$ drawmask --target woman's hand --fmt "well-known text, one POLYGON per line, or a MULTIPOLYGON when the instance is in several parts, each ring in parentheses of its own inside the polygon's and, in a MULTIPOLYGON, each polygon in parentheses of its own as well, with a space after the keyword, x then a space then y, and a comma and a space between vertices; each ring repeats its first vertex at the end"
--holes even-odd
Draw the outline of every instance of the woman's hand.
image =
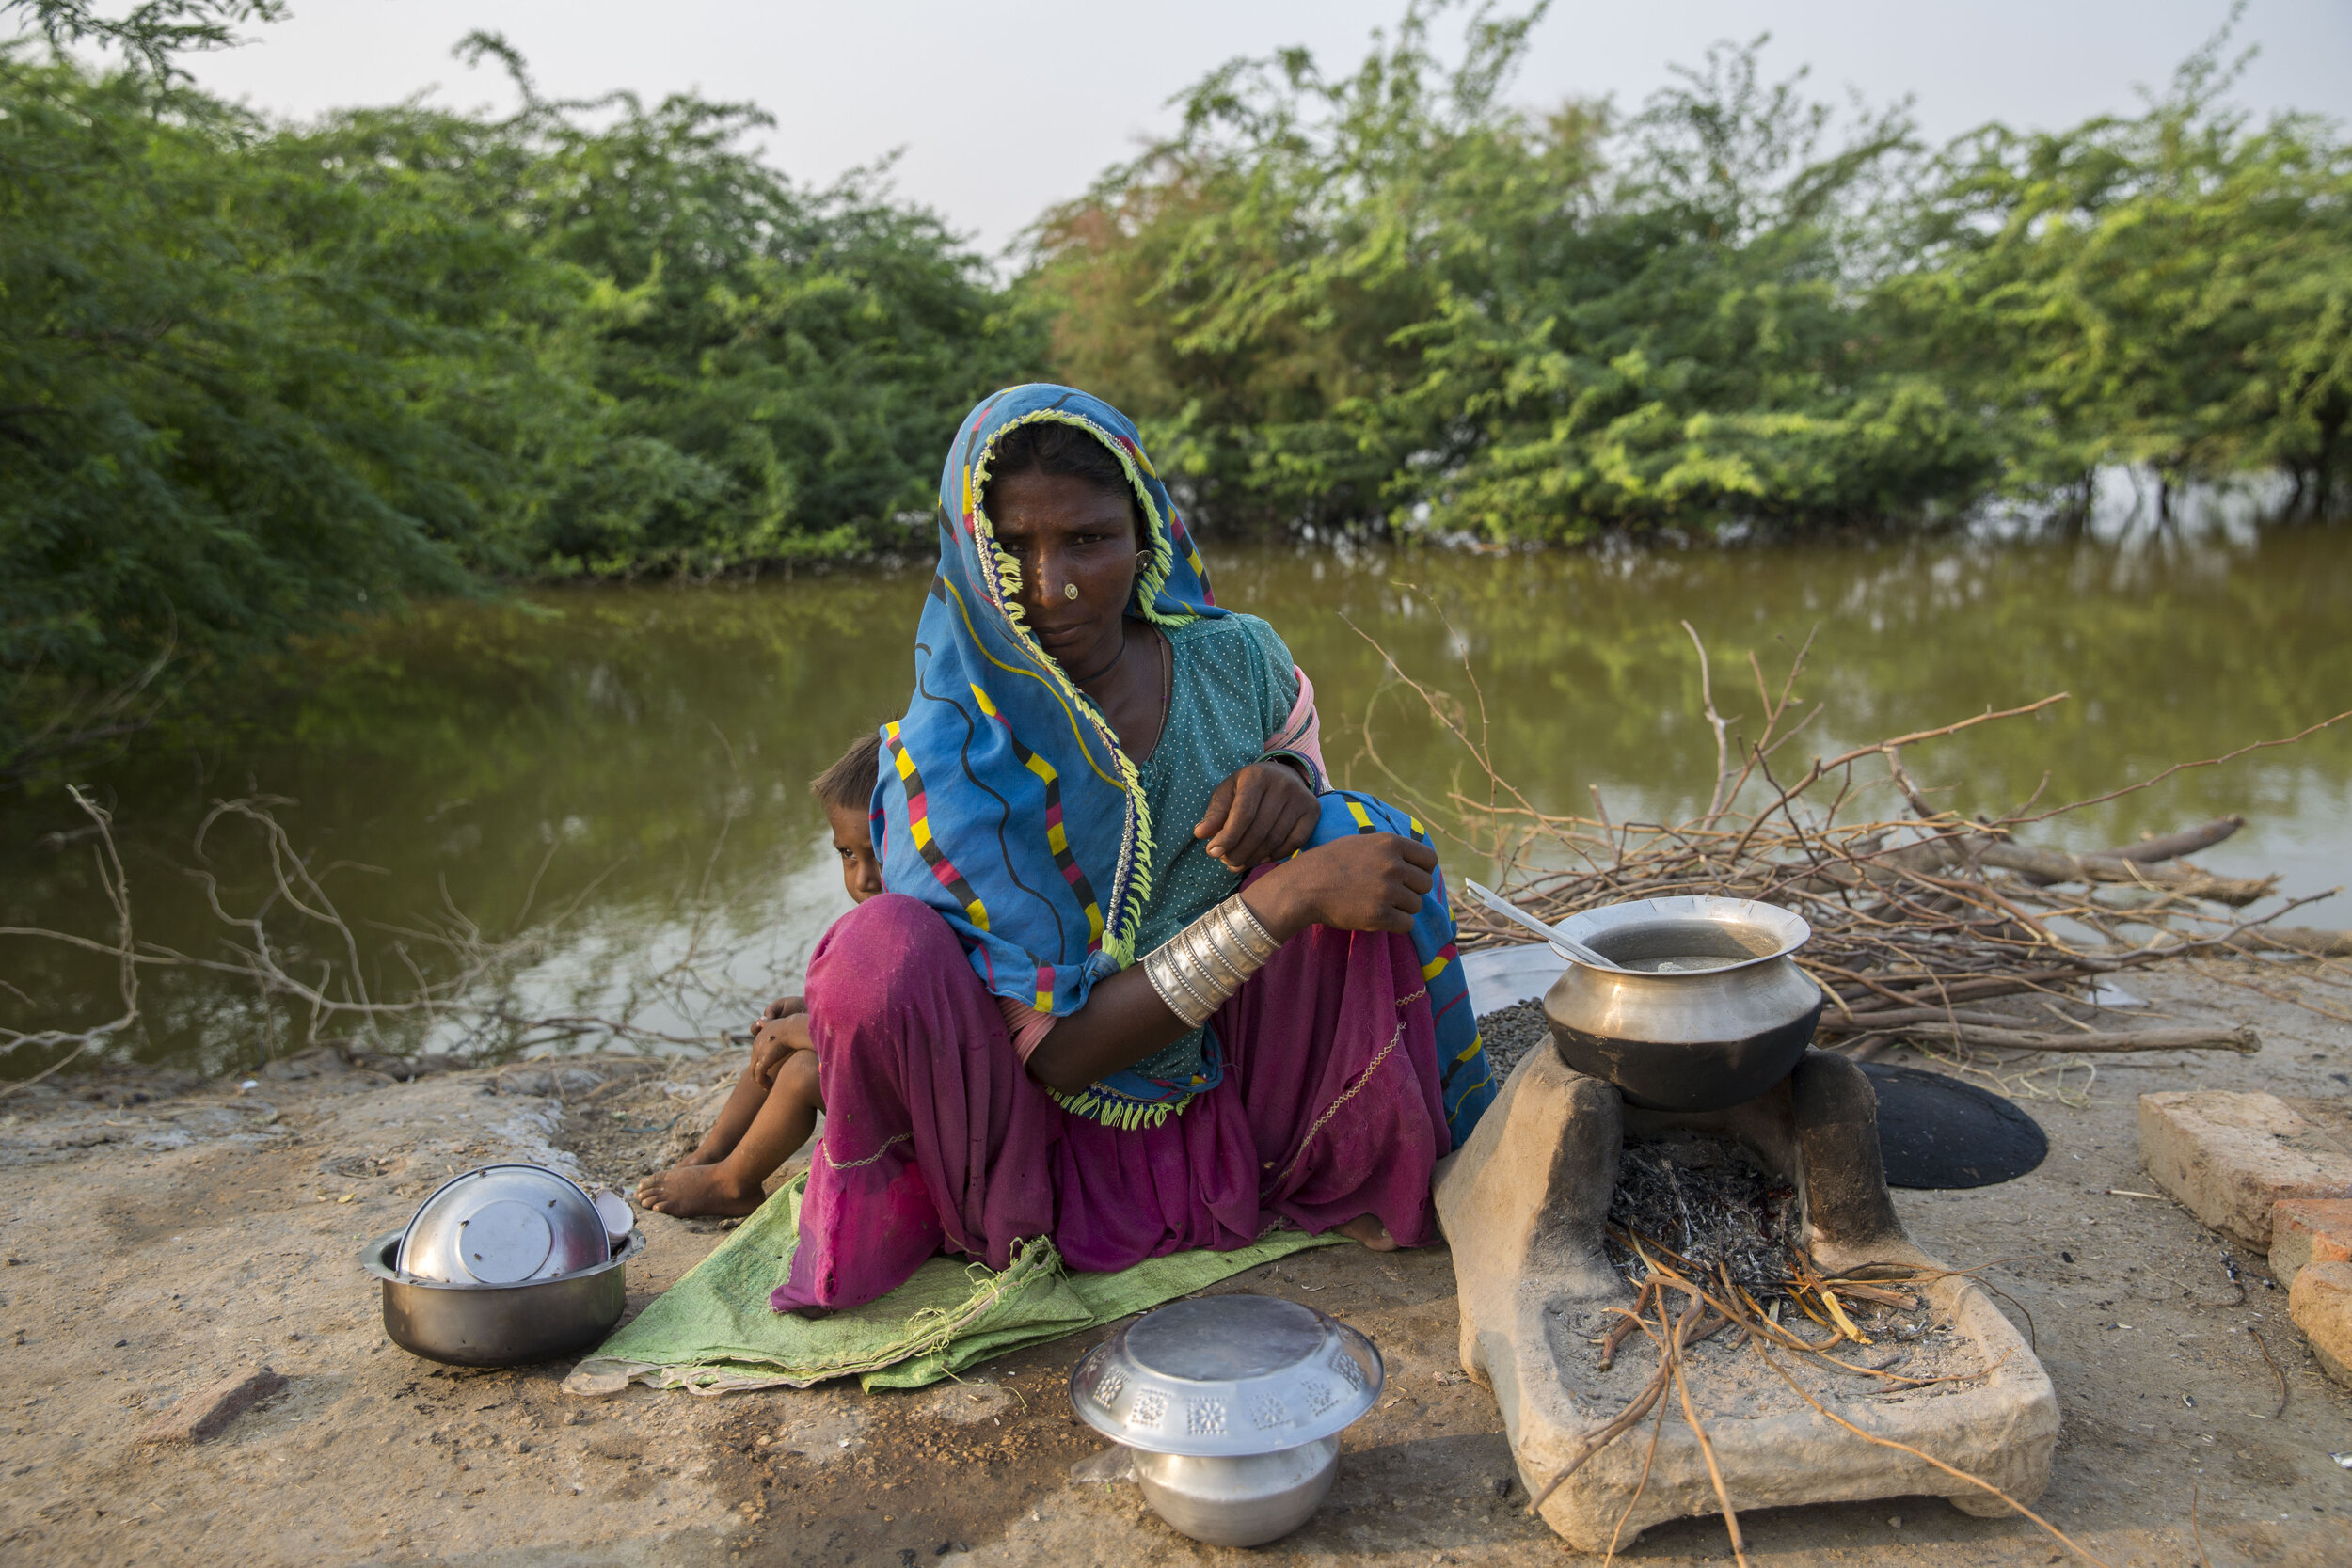
POLYGON ((1243 872, 1291 854, 1311 837, 1319 814, 1314 795, 1295 768, 1281 761, 1265 760, 1244 767, 1215 788, 1203 816, 1193 831, 1195 838, 1207 840, 1207 853, 1233 872, 1243 872))
POLYGON ((1244 900, 1279 942, 1311 925, 1324 925, 1346 931, 1409 932, 1423 900, 1434 884, 1438 858, 1434 849, 1413 839, 1391 833, 1361 833, 1317 846, 1266 873, 1244 890, 1244 900))

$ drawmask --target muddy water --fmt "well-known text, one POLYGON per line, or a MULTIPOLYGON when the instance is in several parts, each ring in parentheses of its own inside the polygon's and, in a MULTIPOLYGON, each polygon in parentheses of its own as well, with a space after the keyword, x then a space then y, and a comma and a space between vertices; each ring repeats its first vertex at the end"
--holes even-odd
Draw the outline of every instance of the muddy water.
MULTIPOLYGON (((532 594, 499 604, 434 605, 305 650, 281 696, 200 746, 158 739, 84 781, 115 813, 139 938, 204 958, 241 937, 211 914, 193 868, 218 876, 222 908, 244 915, 267 898, 265 839, 253 820, 232 816, 194 838, 214 801, 262 795, 352 930, 371 997, 494 958, 516 1013, 628 1016, 651 1048, 687 1048, 798 974, 817 932, 846 906, 806 783, 853 735, 903 705, 923 572, 843 573, 747 586, 614 588, 532 594), (539 938, 501 957, 487 947, 524 929, 539 938)), ((2066 691, 2044 712, 1908 749, 1905 762, 1936 800, 1986 811, 2097 796, 2168 767, 2284 736, 2352 705, 2352 539, 2340 529, 2219 530, 2062 543, 1917 543, 1545 556, 1224 548, 1211 552, 1220 599, 1272 620, 1318 686, 1327 758, 1343 782, 1437 808, 1454 788, 1484 798, 1484 774, 1385 662, 1426 682, 1540 809, 1590 813, 1596 791, 1615 820, 1673 818, 1705 803, 1714 758, 1687 620, 1712 655, 1717 708, 1750 734, 1760 705, 1751 654, 1777 690, 1793 651, 1811 638, 1794 712, 1820 711, 1779 765, 2066 691)), ((2295 893, 2352 883, 2352 722, 2301 742, 2188 772, 2046 826, 2039 842, 2093 849, 2235 811, 2252 825, 2201 860, 2218 872, 2280 872, 2295 893)), ((251 985, 215 974, 149 970, 133 1055, 216 1069, 246 1064, 304 1036, 300 1007, 262 1007, 251 985)), ((82 818, 60 794, 0 802, 0 924, 111 932, 82 818)), ((0 1025, 87 1026, 119 1011, 109 964, 54 945, 0 937, 0 1025)), ((282 898, 268 910, 272 938, 297 974, 344 960, 341 936, 289 919, 282 898)), ((385 1043, 516 1049, 518 1038, 407 1015, 380 1022, 385 1043)), ((50 1059, 30 1047, 0 1061, 17 1076, 50 1059)), ((2318 907, 2297 920, 2352 926, 2352 911, 2318 907)), ((527 1037, 540 1047, 581 1038, 556 1025, 527 1037)), ((323 1033, 365 1034, 348 1016, 323 1033)))

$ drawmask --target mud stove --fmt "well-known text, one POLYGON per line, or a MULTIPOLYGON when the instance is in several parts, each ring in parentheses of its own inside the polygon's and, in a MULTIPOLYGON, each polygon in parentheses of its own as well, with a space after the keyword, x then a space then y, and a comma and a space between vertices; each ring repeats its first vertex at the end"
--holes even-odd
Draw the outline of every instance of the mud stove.
MULTIPOLYGON (((1788 957, 1807 934, 1793 914, 1728 899, 1667 899, 1581 914, 1562 927, 1631 974, 1570 967, 1544 998, 1556 1049, 1530 1052, 1466 1146, 1441 1164, 1435 1196, 1458 1277, 1461 1367, 1497 1397, 1522 1482, 1534 1497, 1619 1413, 1658 1365, 1659 1351, 1637 1334, 1607 1370, 1601 1341, 1636 1296, 1609 1257, 1604 1229, 1629 1145, 1721 1139, 1793 1195, 1793 1236, 1830 1275, 1883 1263, 1923 1272, 1940 1269, 1903 1231, 1884 1179, 1871 1084, 1851 1061, 1805 1047, 1821 1003, 1788 957)), ((1926 1383, 1877 1378, 1780 1351, 1775 1357, 1820 1404, 1867 1434, 1917 1450, 2030 1503, 2046 1486, 2060 1418, 2051 1381, 2024 1338, 1974 1280, 1947 1273, 1904 1288, 1919 1295, 1952 1375, 1926 1383)), ((1917 1456, 1843 1429, 1783 1384, 1736 1330, 1724 1333, 1687 1381, 1735 1511, 1913 1495, 1943 1496, 1965 1513, 1992 1517, 2011 1512, 2002 1500, 1917 1456)), ((1545 1521, 1579 1550, 1621 1549, 1652 1524, 1721 1512, 1703 1451, 1669 1392, 1662 1425, 1651 1418, 1590 1456, 1541 1505, 1545 1521)))

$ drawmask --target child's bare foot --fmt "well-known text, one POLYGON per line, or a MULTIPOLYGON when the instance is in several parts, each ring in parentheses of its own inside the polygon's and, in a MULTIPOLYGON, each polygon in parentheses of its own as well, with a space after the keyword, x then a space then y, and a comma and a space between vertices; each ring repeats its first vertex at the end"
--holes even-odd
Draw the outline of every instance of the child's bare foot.
POLYGON ((755 1212, 765 1199, 762 1184, 758 1180, 743 1180, 723 1164, 686 1164, 644 1178, 637 1191, 638 1201, 644 1207, 675 1217, 741 1217, 755 1212))
POLYGON ((1398 1244, 1376 1215, 1366 1213, 1336 1227, 1340 1233, 1357 1241, 1372 1251, 1382 1252, 1398 1250, 1398 1244))

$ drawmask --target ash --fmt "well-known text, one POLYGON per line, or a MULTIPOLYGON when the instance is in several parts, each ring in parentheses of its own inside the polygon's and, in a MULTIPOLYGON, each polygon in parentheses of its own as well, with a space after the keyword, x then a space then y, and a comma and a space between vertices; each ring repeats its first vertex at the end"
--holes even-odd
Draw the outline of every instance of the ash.
MULTIPOLYGON (((1718 1264, 1726 1265, 1733 1278, 1759 1297, 1781 1293, 1782 1283, 1802 1273, 1794 1247, 1796 1220, 1794 1190, 1772 1183, 1740 1147, 1727 1140, 1700 1137, 1626 1144, 1621 1153, 1617 1181, 1608 1214, 1612 1227, 1669 1247, 1707 1277, 1714 1277, 1718 1264)), ((1629 1282, 1637 1283, 1648 1272, 1634 1251, 1611 1236, 1611 1258, 1629 1282)))

